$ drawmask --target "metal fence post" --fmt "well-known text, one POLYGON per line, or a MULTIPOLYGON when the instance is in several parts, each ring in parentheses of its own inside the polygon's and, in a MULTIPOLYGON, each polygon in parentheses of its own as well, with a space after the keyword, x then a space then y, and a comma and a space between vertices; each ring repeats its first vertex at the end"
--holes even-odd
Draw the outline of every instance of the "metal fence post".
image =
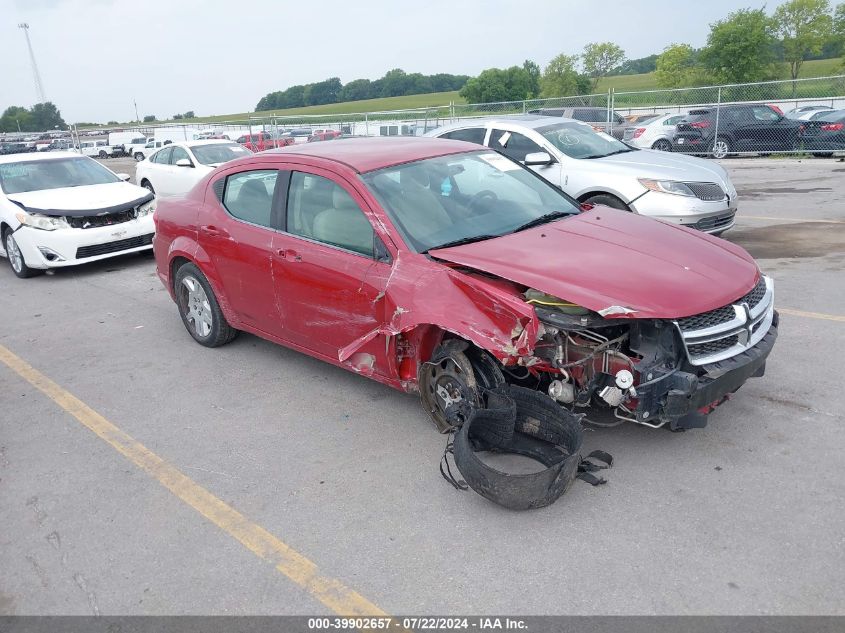
POLYGON ((717 104, 716 113, 714 134, 713 147, 713 152, 715 153, 716 144, 718 141, 718 136, 720 117, 721 95, 721 86, 717 90, 717 104))
POLYGON ((369 136, 369 129, 368 114, 366 113, 364 114, 365 122, 365 136, 369 136))

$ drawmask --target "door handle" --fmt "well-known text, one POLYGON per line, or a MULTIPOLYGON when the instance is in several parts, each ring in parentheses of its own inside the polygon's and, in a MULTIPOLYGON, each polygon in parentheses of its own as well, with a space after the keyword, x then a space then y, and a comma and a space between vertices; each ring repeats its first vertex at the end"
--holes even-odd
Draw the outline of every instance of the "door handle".
POLYGON ((224 229, 220 229, 212 225, 200 225, 200 231, 204 234, 213 237, 222 237, 229 238, 229 233, 224 229))
POLYGON ((278 257, 287 261, 297 262, 301 262, 301 256, 295 251, 291 249, 277 249, 276 253, 278 257))

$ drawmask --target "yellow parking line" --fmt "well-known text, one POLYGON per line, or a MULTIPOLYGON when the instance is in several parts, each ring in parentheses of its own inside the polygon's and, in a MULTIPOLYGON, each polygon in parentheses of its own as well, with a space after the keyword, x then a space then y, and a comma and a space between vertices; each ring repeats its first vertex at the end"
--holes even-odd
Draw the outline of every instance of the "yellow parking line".
POLYGON ((305 590, 333 612, 344 616, 386 615, 381 609, 338 580, 322 575, 316 564, 231 507, 103 417, 98 413, 0 344, 0 360, 11 369, 136 465, 144 470, 179 499, 193 508, 260 558, 274 563, 277 570, 305 590))
POLYGON ((742 216, 737 216, 737 220, 749 219, 754 220, 765 220, 784 221, 799 222, 822 223, 845 224, 845 220, 814 219, 808 218, 788 218, 780 217, 758 216, 740 215, 742 216))
POLYGON ((782 314, 786 314, 796 316, 826 320, 840 322, 845 322, 845 316, 824 314, 824 313, 811 312, 779 307, 778 306, 777 311, 782 314))

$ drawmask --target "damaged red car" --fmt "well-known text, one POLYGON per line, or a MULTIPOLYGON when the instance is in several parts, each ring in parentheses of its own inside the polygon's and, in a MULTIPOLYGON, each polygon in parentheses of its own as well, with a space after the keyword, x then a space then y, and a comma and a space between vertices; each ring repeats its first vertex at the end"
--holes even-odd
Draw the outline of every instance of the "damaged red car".
POLYGON ((777 335, 778 315, 773 306, 773 283, 741 247, 700 232, 601 206, 585 208, 523 166, 495 152, 462 141, 416 138, 355 138, 272 150, 226 163, 200 182, 185 198, 159 201, 154 245, 158 274, 176 303, 185 327, 199 344, 216 348, 243 330, 408 392, 417 392, 439 431, 449 430, 446 408, 463 398, 478 398, 481 391, 510 382, 542 391, 569 409, 600 410, 619 421, 676 429, 704 426, 709 413, 751 377, 761 376, 777 335))

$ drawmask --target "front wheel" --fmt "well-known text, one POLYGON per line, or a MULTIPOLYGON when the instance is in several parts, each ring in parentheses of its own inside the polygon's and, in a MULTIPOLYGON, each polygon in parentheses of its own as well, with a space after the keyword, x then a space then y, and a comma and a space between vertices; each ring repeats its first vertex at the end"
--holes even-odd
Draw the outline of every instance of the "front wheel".
POLYGON ((15 275, 20 278, 28 278, 40 274, 41 270, 30 268, 26 263, 24 257, 18 245, 11 229, 7 229, 3 237, 4 246, 10 266, 15 275))
POLYGON ((718 159, 723 159, 727 157, 731 150, 730 142, 724 137, 719 136, 716 140, 713 147, 712 152, 713 158, 718 159))
POLYGON ((666 139, 659 139, 652 145, 652 149, 660 151, 671 152, 672 150, 672 144, 666 139))
POLYGON ((138 162, 139 162, 143 161, 145 157, 143 153, 141 152, 136 152, 134 155, 134 159, 138 162))
POLYGON ((104 159, 108 157, 107 153, 105 151, 101 151, 97 154, 99 158, 104 159))
POLYGON ((184 325, 193 338, 202 345, 208 347, 217 347, 228 343, 237 336, 238 331, 230 326, 223 315, 210 284, 197 266, 191 263, 186 263, 179 268, 176 274, 174 285, 177 305, 184 325))
POLYGON ((630 211, 630 208, 620 199, 615 196, 608 194, 599 194, 589 197, 581 202, 593 205, 601 205, 625 211, 630 211))

